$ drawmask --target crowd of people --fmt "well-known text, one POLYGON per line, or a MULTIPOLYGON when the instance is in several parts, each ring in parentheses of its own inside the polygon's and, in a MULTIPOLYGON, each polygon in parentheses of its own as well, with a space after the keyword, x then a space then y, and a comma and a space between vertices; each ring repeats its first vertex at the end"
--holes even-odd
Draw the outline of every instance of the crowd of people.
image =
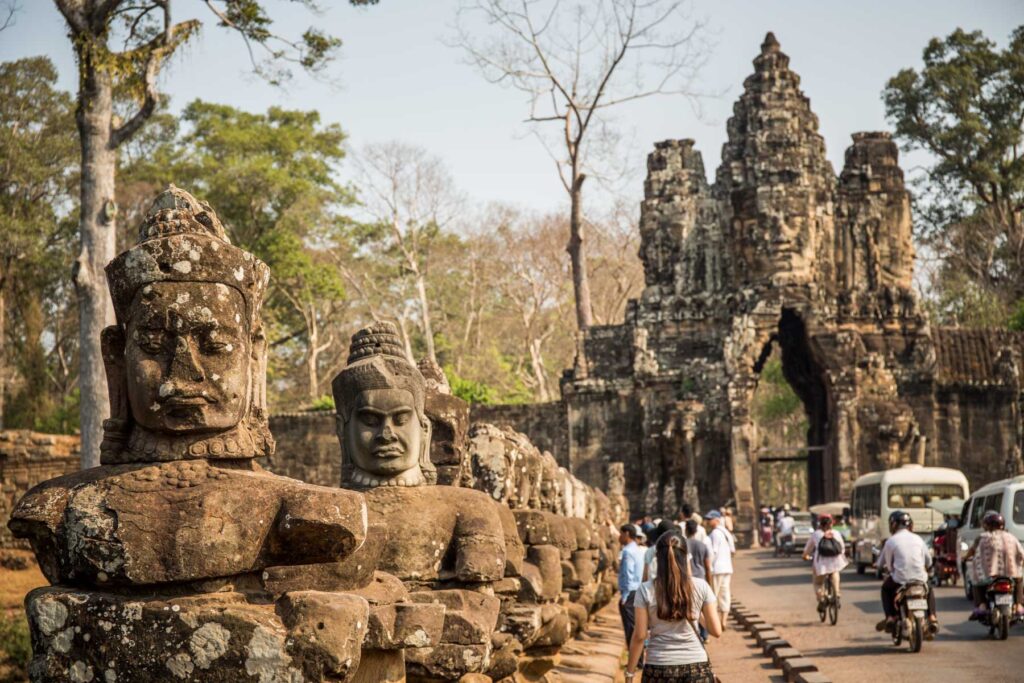
POLYGON ((629 650, 625 681, 633 680, 643 658, 643 680, 679 683, 713 683, 714 677, 705 644, 709 637, 719 637, 725 628, 730 609, 733 556, 736 550, 733 515, 731 509, 712 510, 702 515, 685 503, 673 519, 646 516, 620 528, 621 553, 619 566, 620 612, 629 650))

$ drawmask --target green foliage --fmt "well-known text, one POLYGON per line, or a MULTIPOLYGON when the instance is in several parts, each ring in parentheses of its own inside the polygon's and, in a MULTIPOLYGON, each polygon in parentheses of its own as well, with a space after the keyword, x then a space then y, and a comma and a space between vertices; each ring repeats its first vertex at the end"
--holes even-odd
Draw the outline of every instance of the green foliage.
POLYGON ((324 395, 313 401, 310 407, 311 410, 320 411, 334 411, 336 406, 333 396, 329 395, 324 395))
POLYGON ((1024 294, 1024 252, 1018 247, 1024 240, 1024 128, 1024 25, 1013 30, 1007 47, 1002 51, 980 32, 955 31, 944 39, 933 38, 923 51, 923 69, 903 69, 889 81, 883 93, 887 114, 905 148, 926 150, 934 159, 924 176, 918 179, 915 203, 917 237, 942 261, 933 283, 942 302, 937 308, 943 322, 977 325, 1005 323, 1005 311, 1024 294), (986 304, 979 315, 975 304, 986 304))
POLYGON ((78 338, 73 334, 76 312, 68 278, 74 245, 73 211, 77 193, 76 163, 79 152, 75 134, 74 103, 68 94, 56 89, 57 73, 52 63, 45 56, 0 63, 0 316, 0 376, 13 396, 5 408, 4 422, 9 426, 34 427, 73 382, 73 361, 78 338), (12 367, 17 381, 8 380, 12 367))
POLYGON ((496 403, 496 393, 494 389, 481 382, 471 380, 460 377, 450 365, 446 365, 443 369, 451 387, 453 395, 472 404, 491 404, 496 403))
POLYGON ((792 417, 800 415, 802 410, 802 402, 790 386, 784 376, 781 360, 777 358, 770 358, 765 364, 761 374, 761 384, 758 399, 755 403, 756 416, 761 422, 768 423, 779 422, 792 417))
POLYGON ((27 620, 20 610, 15 613, 10 613, 5 610, 0 610, 0 675, 5 666, 13 670, 8 672, 5 680, 14 681, 23 680, 27 675, 27 669, 31 656, 31 641, 27 620))

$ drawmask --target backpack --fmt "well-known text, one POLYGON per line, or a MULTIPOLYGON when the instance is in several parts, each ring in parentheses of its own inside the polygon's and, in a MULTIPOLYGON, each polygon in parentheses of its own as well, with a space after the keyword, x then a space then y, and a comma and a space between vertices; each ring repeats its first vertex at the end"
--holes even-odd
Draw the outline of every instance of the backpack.
POLYGON ((832 537, 825 536, 819 541, 817 549, 818 555, 822 557, 837 557, 842 554, 842 550, 839 541, 832 537))

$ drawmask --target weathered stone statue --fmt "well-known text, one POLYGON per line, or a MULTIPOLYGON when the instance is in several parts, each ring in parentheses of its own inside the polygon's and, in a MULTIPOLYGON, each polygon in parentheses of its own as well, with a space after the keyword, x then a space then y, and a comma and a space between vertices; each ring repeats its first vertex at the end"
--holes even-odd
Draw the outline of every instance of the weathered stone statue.
POLYGON ((393 675, 356 679, 364 642, 381 651, 405 648, 412 621, 421 620, 415 646, 429 645, 440 633, 440 610, 396 610, 407 593, 392 577, 344 564, 364 543, 367 531, 366 507, 359 493, 309 485, 262 471, 253 458, 273 452, 265 411, 265 343, 260 312, 269 277, 268 267, 251 254, 231 245, 213 209, 173 186, 158 196, 140 230, 139 243, 115 259, 106 269, 118 323, 103 332, 104 352, 113 415, 106 423, 100 466, 46 482, 27 493, 14 511, 9 525, 16 536, 28 538, 51 587, 34 590, 25 600, 34 643, 30 674, 33 681, 240 681, 397 680, 393 675), (303 567, 337 567, 336 576, 347 579, 347 592, 310 590, 303 567))
POLYGON ((412 591, 412 601, 443 604, 446 608, 442 644, 407 652, 407 671, 412 680, 456 680, 466 673, 480 673, 488 670, 500 603, 493 595, 493 584, 506 576, 506 533, 497 504, 481 492, 457 487, 428 485, 428 473, 434 473, 430 459, 431 423, 425 412, 425 381, 419 369, 408 361, 393 325, 382 321, 356 333, 352 339, 347 367, 334 379, 332 387, 336 405, 338 434, 343 454, 343 486, 364 491, 371 525, 378 524, 388 529, 378 568, 399 577, 412 591))

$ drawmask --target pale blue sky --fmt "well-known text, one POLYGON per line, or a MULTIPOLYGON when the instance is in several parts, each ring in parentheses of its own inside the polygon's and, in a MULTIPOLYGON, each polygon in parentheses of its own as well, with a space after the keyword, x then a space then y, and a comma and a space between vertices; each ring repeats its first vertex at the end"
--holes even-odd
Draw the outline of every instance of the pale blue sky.
MULTIPOLYGON (((285 92, 247 76, 246 54, 238 38, 216 27, 199 0, 175 1, 176 20, 197 16, 206 24, 200 36, 173 62, 162 83, 176 110, 195 97, 261 111, 272 105, 319 110, 325 120, 341 123, 354 145, 396 139, 416 143, 443 157, 460 187, 474 200, 511 202, 542 210, 562 208, 566 200, 549 158, 535 139, 525 135, 523 95, 489 84, 462 62, 460 53, 440 43, 454 17, 455 0, 382 0, 378 6, 357 10, 341 0, 320 2, 331 7, 315 23, 345 40, 340 59, 330 68, 338 89, 300 76, 285 92)), ((722 0, 695 3, 694 13, 708 18, 715 47, 698 85, 707 91, 726 91, 723 97, 705 102, 702 121, 681 98, 663 97, 632 103, 620 109, 616 120, 637 140, 631 168, 642 178, 644 157, 656 140, 694 137, 712 178, 725 136, 725 123, 766 31, 774 30, 819 118, 830 158, 839 170, 843 152, 854 131, 887 129, 880 94, 886 80, 902 67, 919 65, 921 52, 929 37, 946 35, 955 28, 980 29, 1003 45, 1012 28, 1024 22, 1024 3, 1020 0, 904 0, 844 2, 722 0)), ((63 88, 74 88, 74 66, 62 19, 49 0, 20 0, 22 9, 15 27, 0 34, 0 61, 45 53, 57 63, 63 88)), ((302 30, 311 20, 289 2, 272 1, 273 16, 286 18, 280 26, 302 30)), ((630 199, 640 200, 643 189, 638 179, 629 186, 630 199)))

